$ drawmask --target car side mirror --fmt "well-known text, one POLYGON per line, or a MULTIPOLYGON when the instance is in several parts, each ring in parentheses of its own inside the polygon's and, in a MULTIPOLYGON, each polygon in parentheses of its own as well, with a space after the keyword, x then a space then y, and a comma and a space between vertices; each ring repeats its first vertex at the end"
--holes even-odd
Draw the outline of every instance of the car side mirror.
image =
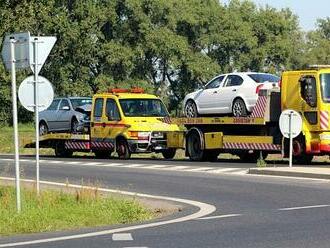
POLYGON ((68 106, 64 106, 60 109, 62 110, 66 110, 66 111, 70 110, 70 107, 68 106))

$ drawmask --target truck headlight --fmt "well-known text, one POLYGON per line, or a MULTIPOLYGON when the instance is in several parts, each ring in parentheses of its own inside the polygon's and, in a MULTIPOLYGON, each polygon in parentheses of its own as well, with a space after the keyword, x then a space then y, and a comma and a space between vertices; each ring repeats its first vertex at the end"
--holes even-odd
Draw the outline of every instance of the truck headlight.
POLYGON ((139 140, 149 140, 149 139, 151 132, 139 131, 129 131, 129 136, 132 138, 137 138, 139 140))

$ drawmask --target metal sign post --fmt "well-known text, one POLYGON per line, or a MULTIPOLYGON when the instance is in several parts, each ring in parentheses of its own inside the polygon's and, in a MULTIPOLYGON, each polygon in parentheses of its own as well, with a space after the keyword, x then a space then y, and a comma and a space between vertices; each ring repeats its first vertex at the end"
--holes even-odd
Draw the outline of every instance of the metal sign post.
POLYGON ((33 53, 34 58, 33 61, 34 65, 34 97, 35 103, 34 101, 35 111, 35 134, 36 140, 35 144, 36 144, 35 150, 36 154, 36 186, 37 194, 39 197, 40 191, 40 181, 39 174, 40 176, 39 169, 39 104, 38 97, 39 99, 38 86, 38 73, 39 75, 38 66, 38 39, 36 36, 32 42, 34 47, 34 55, 33 53))
POLYGON ((289 116, 289 140, 290 138, 289 145, 290 146, 289 153, 289 167, 292 167, 292 160, 293 146, 292 148, 293 144, 293 139, 292 135, 293 137, 292 128, 292 119, 293 111, 290 111, 289 116))
POLYGON ((288 109, 288 110, 283 111, 280 116, 279 123, 280 130, 282 134, 285 138, 289 139, 289 167, 292 167, 293 151, 293 139, 297 137, 301 132, 302 128, 302 120, 301 115, 297 112, 293 110, 288 109))
POLYGON ((13 119, 14 135, 15 157, 15 162, 16 184, 16 202, 17 212, 20 213, 21 211, 21 206, 20 187, 20 172, 19 157, 19 153, 18 132, 18 127, 17 108, 17 104, 16 83, 16 78, 15 57, 15 44, 16 40, 12 37, 10 39, 10 51, 11 71, 12 93, 12 97, 13 119))
POLYGON ((20 33, 15 33, 6 36, 3 43, 2 56, 6 69, 11 71, 12 77, 13 110, 15 149, 16 186, 17 192, 17 208, 19 212, 21 208, 20 206, 19 169, 19 165, 17 123, 17 111, 16 88, 16 80, 15 69, 24 69, 30 67, 34 73, 33 80, 33 88, 27 86, 24 79, 19 95, 22 105, 30 111, 35 111, 36 143, 36 180, 37 194, 39 195, 40 190, 39 165, 39 111, 43 110, 48 107, 53 99, 54 92, 49 81, 38 76, 40 71, 56 41, 56 37, 41 36, 35 37, 30 36, 30 32, 24 32, 20 33), (40 98, 39 87, 43 90, 41 101, 40 98), (30 101, 31 96, 33 96, 33 101, 30 101), (43 84, 39 85, 40 81, 43 81, 43 84), (48 99, 44 99, 45 96, 48 99))

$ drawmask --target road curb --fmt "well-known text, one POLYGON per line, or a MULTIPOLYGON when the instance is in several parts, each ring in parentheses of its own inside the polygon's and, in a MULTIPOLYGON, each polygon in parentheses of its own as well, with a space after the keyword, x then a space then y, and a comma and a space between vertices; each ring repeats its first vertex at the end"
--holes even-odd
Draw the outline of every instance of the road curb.
POLYGON ((290 170, 290 168, 287 169, 289 170, 277 169, 266 169, 254 168, 250 168, 248 172, 248 174, 261 175, 283 176, 286 177, 299 177, 303 178, 322 179, 330 179, 330 174, 326 173, 315 173, 299 171, 290 170))

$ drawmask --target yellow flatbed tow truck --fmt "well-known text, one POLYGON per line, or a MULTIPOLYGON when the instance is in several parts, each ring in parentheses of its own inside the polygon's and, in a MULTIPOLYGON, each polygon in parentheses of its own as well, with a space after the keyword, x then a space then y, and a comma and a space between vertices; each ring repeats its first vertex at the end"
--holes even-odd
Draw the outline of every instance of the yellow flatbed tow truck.
MULTIPOLYGON (((64 134, 49 134, 41 138, 41 147, 53 147, 57 156, 69 155, 78 150, 93 151, 98 156, 106 157, 116 150, 120 158, 128 158, 132 152, 146 152, 157 151, 162 152, 165 158, 173 158, 177 149, 185 149, 186 154, 191 160, 198 161, 206 160, 214 161, 220 153, 230 153, 238 156, 245 161, 256 161, 261 154, 264 158, 268 153, 280 153, 287 158, 289 154, 289 140, 283 137, 279 128, 279 118, 282 111, 286 109, 292 109, 300 113, 303 121, 302 133, 293 140, 293 154, 295 162, 309 164, 314 155, 330 155, 330 129, 329 125, 330 103, 330 66, 317 66, 305 70, 284 72, 281 79, 280 88, 259 91, 259 97, 251 115, 244 117, 211 117, 189 118, 169 118, 168 114, 154 116, 134 117, 127 118, 126 106, 122 105, 119 99, 145 99, 144 94, 130 93, 113 93, 94 95, 93 100, 93 106, 90 133, 86 135, 64 134), (108 97, 114 98, 119 114, 113 119, 107 117, 105 106, 101 111, 100 117, 96 113, 97 99, 102 98, 105 105, 108 97)), ((154 99, 158 97, 148 95, 154 99)))
POLYGON ((167 135, 167 143, 169 148, 180 148, 185 149, 187 156, 192 160, 200 161, 203 160, 214 160, 218 157, 219 153, 229 153, 240 156, 240 158, 246 161, 256 161, 261 153, 264 157, 270 153, 281 153, 285 157, 289 157, 289 140, 283 137, 279 128, 279 118, 282 111, 288 109, 296 110, 301 116, 303 121, 302 130, 298 137, 293 139, 293 156, 295 162, 300 163, 309 164, 315 155, 330 155, 330 129, 329 125, 330 113, 330 66, 313 66, 306 70, 283 72, 280 84, 280 89, 261 90, 256 104, 250 116, 245 117, 195 118, 191 119, 185 118, 172 119, 169 123, 174 123, 186 126, 186 131, 173 132, 167 135))

